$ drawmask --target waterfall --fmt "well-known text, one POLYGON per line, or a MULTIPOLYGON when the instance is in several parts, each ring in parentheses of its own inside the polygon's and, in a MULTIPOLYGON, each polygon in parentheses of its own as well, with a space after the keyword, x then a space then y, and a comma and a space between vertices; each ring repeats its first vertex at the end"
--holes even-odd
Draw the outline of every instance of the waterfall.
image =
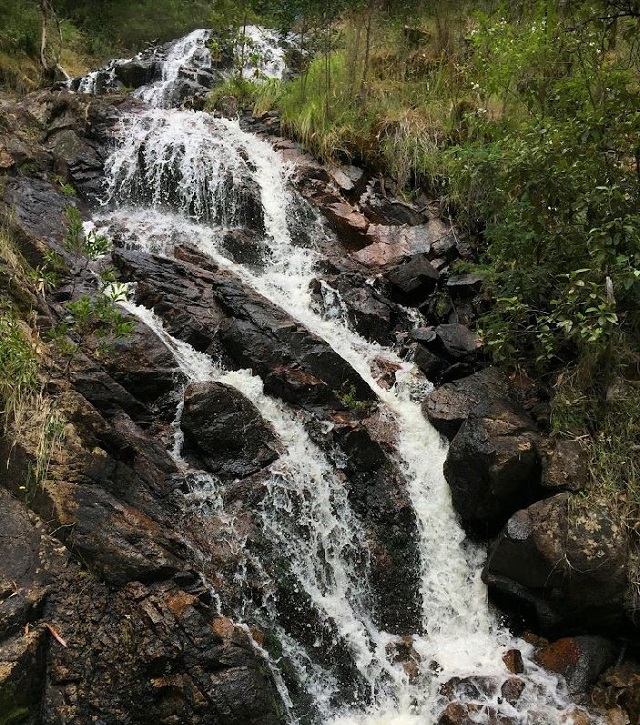
MULTIPOLYGON (((270 469, 258 515, 265 536, 287 561, 296 587, 347 654, 353 681, 345 686, 335 670, 277 621, 277 604, 267 597, 252 615, 272 624, 286 656, 307 694, 315 702, 314 722, 335 725, 433 725, 443 704, 438 688, 454 676, 494 676, 500 681, 510 677, 501 658, 507 649, 517 646, 526 657, 532 648, 511 636, 490 611, 480 575, 484 552, 466 540, 451 505, 449 492, 442 470, 447 448, 421 413, 420 402, 430 385, 414 367, 388 348, 361 338, 347 325, 338 292, 324 286, 335 302, 330 315, 317 311, 310 292, 326 230, 317 218, 306 225, 307 244, 297 244, 291 230, 300 203, 288 182, 289 170, 269 143, 243 131, 238 122, 212 118, 206 113, 165 108, 167 86, 179 75, 182 62, 194 63, 206 35, 198 30, 172 47, 160 82, 137 93, 149 106, 122 116, 115 149, 106 163, 107 183, 104 208, 95 215, 95 224, 118 236, 119 244, 172 258, 175 246, 186 241, 195 246, 221 269, 235 273, 247 287, 265 297, 325 342, 360 375, 373 391, 396 437, 395 461, 403 473, 417 521, 422 625, 409 640, 422 665, 414 678, 392 656, 397 637, 377 627, 369 613, 368 543, 332 461, 309 437, 300 412, 265 394, 261 380, 248 370, 231 371, 169 334, 152 311, 127 302, 126 309, 150 327, 172 352, 185 375, 192 382, 218 381, 232 386, 253 403, 273 429, 284 452, 270 469), (260 268, 235 262, 223 245, 225 230, 246 225, 256 230, 268 251, 260 268), (395 385, 389 390, 378 383, 375 367, 382 359, 397 369, 395 385), (350 702, 343 695, 350 687, 356 695, 350 702)), ((500 701, 499 692, 477 698, 517 722, 528 722, 527 710, 536 709, 536 722, 557 723, 568 705, 560 682, 527 660, 526 690, 516 707, 500 701)), ((213 476, 196 474, 181 457, 180 408, 175 423, 174 457, 192 483, 192 498, 205 498, 217 514, 225 516, 220 484, 213 476)), ((297 722, 298 715, 279 678, 283 701, 290 705, 290 722, 297 722)), ((261 570, 269 588, 269 575, 249 551, 247 564, 261 570)), ((478 710, 478 722, 488 722, 488 712, 478 710)), ((226 613, 241 622, 247 611, 226 613)))

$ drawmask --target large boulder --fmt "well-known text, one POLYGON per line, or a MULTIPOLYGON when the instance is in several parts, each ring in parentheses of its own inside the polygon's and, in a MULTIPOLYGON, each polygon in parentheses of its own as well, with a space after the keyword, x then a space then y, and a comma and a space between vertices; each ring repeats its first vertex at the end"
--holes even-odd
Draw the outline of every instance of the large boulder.
POLYGON ((463 424, 451 443, 444 468, 444 473, 451 490, 453 505, 468 531, 481 535, 496 532, 515 511, 535 500, 539 495, 541 464, 537 447, 538 439, 533 423, 522 410, 505 400, 498 400, 475 408, 463 424))
POLYGON ((537 617, 541 627, 548 632, 616 631, 627 622, 627 608, 633 614, 632 586, 630 582, 629 533, 613 503, 574 497, 563 493, 534 504, 514 514, 490 549, 483 576, 491 591, 537 617))
POLYGON ((208 469, 222 479, 244 478, 259 471, 277 458, 276 437, 270 426, 263 420, 257 408, 237 390, 222 383, 211 382, 207 383, 194 383, 188 386, 185 392, 181 427, 185 434, 185 451, 194 450, 205 463, 208 469))

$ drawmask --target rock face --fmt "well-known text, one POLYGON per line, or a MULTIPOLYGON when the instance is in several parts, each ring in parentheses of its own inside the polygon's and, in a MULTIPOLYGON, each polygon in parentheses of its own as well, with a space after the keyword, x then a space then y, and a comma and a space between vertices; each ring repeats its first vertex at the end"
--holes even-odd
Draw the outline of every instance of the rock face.
POLYGON ((181 427, 185 434, 185 447, 183 455, 191 448, 201 458, 208 470, 223 479, 245 478, 255 473, 272 462, 277 458, 275 433, 264 423, 257 409, 235 389, 221 383, 209 383, 191 384, 185 391, 181 427))

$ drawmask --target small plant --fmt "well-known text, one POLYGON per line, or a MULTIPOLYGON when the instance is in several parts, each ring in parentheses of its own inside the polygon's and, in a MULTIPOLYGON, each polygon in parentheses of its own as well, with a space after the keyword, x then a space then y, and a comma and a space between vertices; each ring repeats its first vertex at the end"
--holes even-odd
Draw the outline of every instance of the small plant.
POLYGON ((357 399, 357 392, 354 383, 345 383, 336 394, 338 398, 346 408, 355 413, 363 413, 368 407, 368 402, 357 399))

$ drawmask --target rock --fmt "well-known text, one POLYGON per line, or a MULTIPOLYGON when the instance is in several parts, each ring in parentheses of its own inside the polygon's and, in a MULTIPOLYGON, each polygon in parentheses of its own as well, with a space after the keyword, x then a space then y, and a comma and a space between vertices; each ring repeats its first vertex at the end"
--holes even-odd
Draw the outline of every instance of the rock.
POLYGON ((502 698, 511 705, 515 707, 525 689, 526 685, 523 679, 516 677, 510 677, 502 685, 500 690, 502 698))
POLYGON ((398 226, 404 225, 417 226, 425 223, 426 217, 412 204, 403 201, 397 198, 389 198, 379 180, 369 185, 366 193, 360 200, 361 209, 367 218, 374 224, 398 226))
POLYGON ((443 470, 451 491, 453 504, 465 527, 480 534, 498 530, 515 511, 533 501, 539 493, 540 473, 540 462, 537 448, 538 436, 524 411, 505 401, 497 401, 475 407, 452 440, 443 470))
POLYGON ((589 479, 588 461, 588 452, 581 442, 576 440, 557 440, 553 442, 546 442, 542 449, 542 476, 541 483, 543 487, 557 491, 565 490, 574 492, 582 490, 586 487, 589 479))
POLYGON ((81 189, 85 196, 90 194, 96 197, 103 191, 103 159, 101 155, 87 140, 83 138, 73 129, 64 129, 52 135, 47 143, 47 148, 55 158, 54 167, 55 173, 63 179, 72 184, 74 188, 81 189))
POLYGON ((387 278, 391 286, 392 294, 396 302, 410 306, 418 306, 435 290, 440 276, 430 263, 426 255, 417 255, 400 265, 387 274, 387 278))
POLYGON ((448 705, 440 716, 437 722, 437 725, 474 725, 475 721, 470 717, 470 713, 468 707, 460 703, 456 702, 448 705))
POLYGON ((159 64, 150 59, 135 58, 125 62, 116 64, 113 69, 115 76, 125 87, 133 89, 149 84, 160 78, 161 74, 161 69, 159 64))
POLYGON ((364 177, 364 171, 358 167, 352 166, 332 166, 328 167, 328 172, 332 180, 341 192, 348 194, 353 193, 357 193, 358 189, 361 188, 364 177))
POLYGON ((619 651, 619 647, 609 640, 602 637, 592 636, 577 636, 558 640, 539 649, 535 654, 534 659, 537 664, 564 677, 570 694, 574 695, 587 692, 596 681, 602 672, 616 661, 619 651))
POLYGON ((372 224, 368 227, 366 235, 366 247, 356 252, 353 257, 356 261, 370 268, 379 269, 399 264, 406 258, 418 254, 429 254, 433 243, 444 232, 440 222, 433 220, 426 224, 413 227, 399 226, 377 225, 372 224))
POLYGON ((134 332, 125 338, 113 341, 110 345, 109 354, 105 361, 105 367, 113 379, 139 401, 146 404, 155 403, 172 391, 182 375, 173 355, 166 346, 146 325, 136 320, 134 332))
POLYGON ((451 441, 473 409, 481 403, 485 405, 491 400, 501 399, 509 396, 510 386, 508 379, 495 368, 487 368, 464 378, 444 385, 435 389, 425 400, 422 406, 423 412, 434 427, 451 441))
POLYGON ((219 383, 206 383, 192 383, 185 391, 181 428, 185 434, 185 456, 190 450, 195 450, 200 458, 204 461, 208 470, 223 479, 246 478, 273 462, 278 456, 276 449, 276 437, 270 426, 263 420, 255 406, 233 387, 219 383))
POLYGON ((435 331, 437 340, 448 357, 453 360, 461 360, 466 359, 478 353, 482 346, 481 338, 464 325, 458 324, 443 324, 436 327, 435 331))
POLYGON ((74 202, 59 189, 48 182, 35 179, 18 177, 9 179, 4 190, 4 201, 9 208, 13 210, 14 222, 32 236, 54 244, 60 244, 64 236, 67 220, 66 211, 69 206, 75 206, 74 202))
POLYGON ((608 719, 612 724, 628 725, 628 723, 637 723, 640 719, 640 665, 633 661, 626 661, 607 670, 601 677, 591 693, 591 700, 594 706, 611 714, 608 719))
POLYGON ((367 244, 365 237, 366 233, 369 227, 369 223, 366 218, 347 203, 339 201, 335 201, 321 207, 321 210, 336 233, 340 241, 344 244, 347 249, 360 249, 367 244))
POLYGON ((264 269, 271 257, 271 252, 263 236, 260 234, 250 229, 233 229, 224 233, 221 247, 230 257, 236 263, 245 265, 251 268, 258 270, 264 269))
POLYGON ((441 374, 447 367, 447 362, 440 357, 431 352, 424 344, 418 343, 415 350, 414 357, 414 362, 430 381, 435 381, 439 379, 441 374))
POLYGON ((453 298, 467 298, 472 297, 479 292, 483 281, 482 277, 472 274, 463 274, 459 275, 453 275, 448 278, 446 284, 446 289, 453 298))
POLYGON ((137 301, 150 306, 167 321, 167 326, 171 333, 202 350, 221 351, 237 365, 252 368, 263 378, 266 391, 298 405, 307 406, 328 405, 336 409, 345 408, 338 393, 343 389, 353 390, 354 399, 365 402, 373 399, 373 392, 357 373, 321 339, 310 333, 283 311, 249 288, 230 272, 218 270, 199 252, 178 247, 176 254, 185 260, 171 260, 144 254, 119 250, 114 255, 114 260, 128 280, 139 280, 136 295, 137 301))
POLYGON ((558 494, 514 514, 490 549, 483 576, 490 589, 517 604, 521 611, 527 611, 537 616, 540 626, 547 632, 562 630, 602 632, 615 631, 626 621, 626 598, 628 590, 629 545, 627 533, 612 505, 572 498, 567 494, 558 494))
POLYGON ((525 671, 523 659, 521 652, 517 649, 510 649, 505 652, 502 658, 507 670, 513 674, 521 674, 525 671))

